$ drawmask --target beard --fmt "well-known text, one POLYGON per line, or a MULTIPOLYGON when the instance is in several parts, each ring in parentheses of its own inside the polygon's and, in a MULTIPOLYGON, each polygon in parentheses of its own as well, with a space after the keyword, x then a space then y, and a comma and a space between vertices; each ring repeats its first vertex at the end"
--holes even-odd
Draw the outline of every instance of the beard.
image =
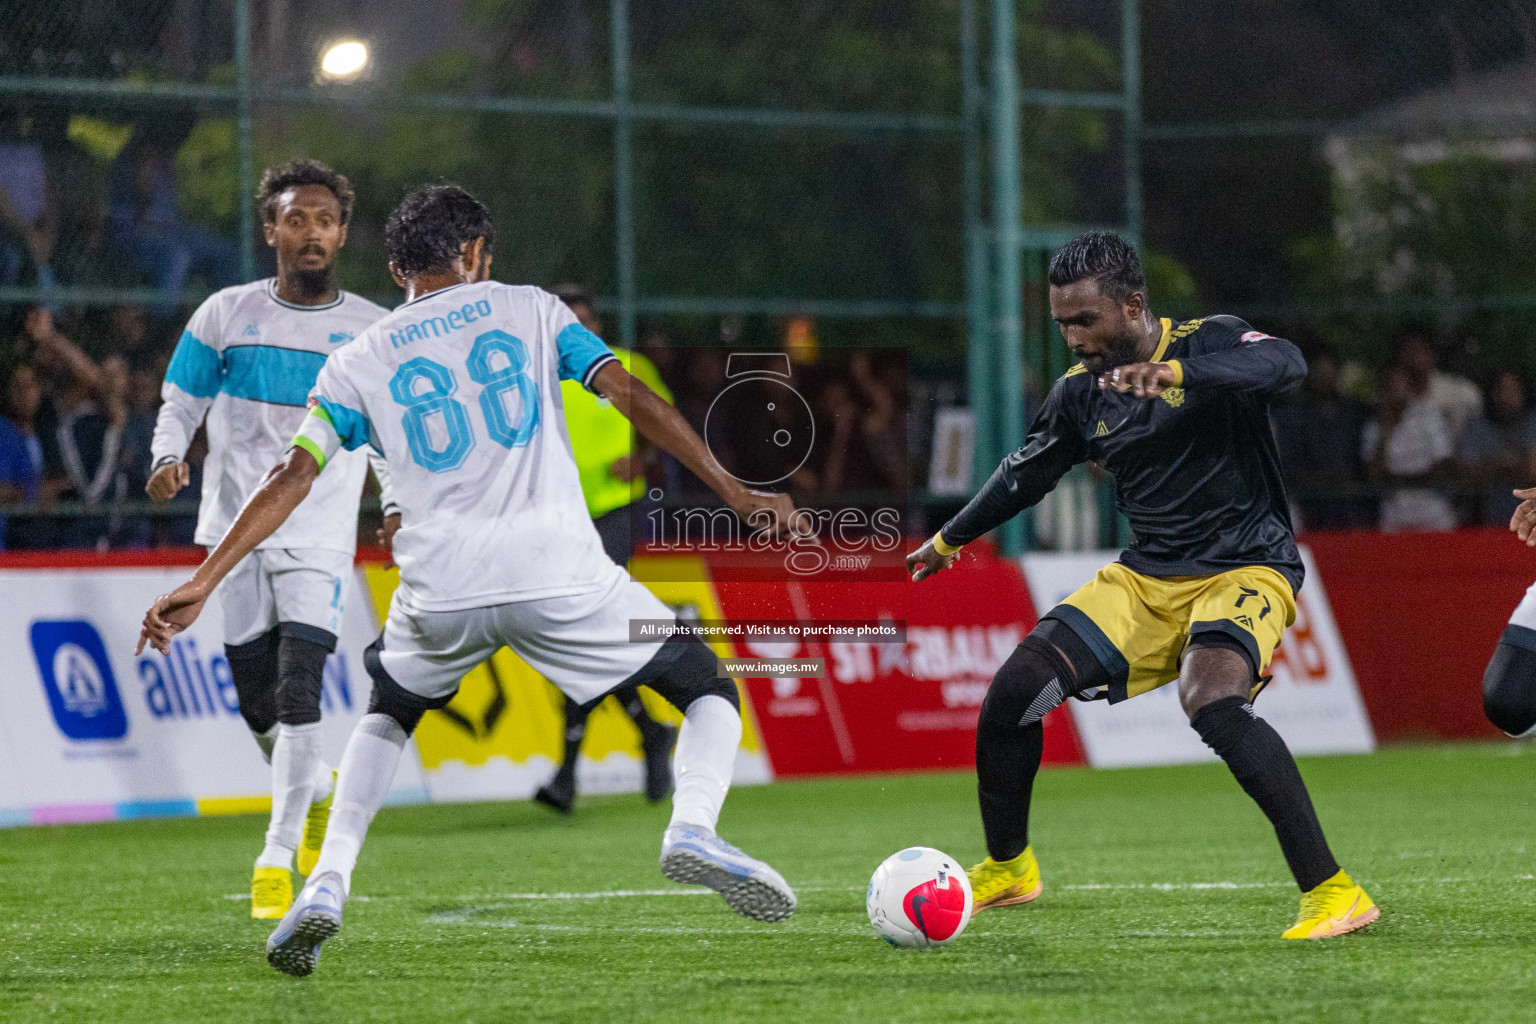
POLYGON ((1096 375, 1111 371, 1116 368, 1140 361, 1139 350, 1142 336, 1128 323, 1123 330, 1109 340, 1104 353, 1098 355, 1081 357, 1081 361, 1087 370, 1096 375))
POLYGON ((317 270, 295 269, 288 274, 290 284, 302 295, 307 298, 318 298, 332 291, 332 268, 326 267, 317 270))

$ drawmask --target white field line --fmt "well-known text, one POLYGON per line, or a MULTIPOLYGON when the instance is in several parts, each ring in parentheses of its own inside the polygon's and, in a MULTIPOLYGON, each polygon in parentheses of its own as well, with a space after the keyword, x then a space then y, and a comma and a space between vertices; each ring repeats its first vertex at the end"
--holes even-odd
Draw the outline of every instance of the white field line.
MULTIPOLYGON (((221 899, 233 901, 239 900, 242 901, 251 899, 252 894, 248 892, 244 893, 238 893, 224 894, 221 899)), ((365 895, 349 897, 349 902, 370 902, 379 897, 372 897, 365 895)))
MULTIPOLYGON (((581 892, 512 892, 455 897, 460 901, 583 901, 634 898, 703 896, 714 895, 713 891, 705 888, 670 888, 666 889, 623 889, 581 892)), ((1108 891, 1131 890, 1169 892, 1180 891, 1237 890, 1292 887, 1294 883, 1281 881, 1261 882, 1212 881, 1195 882, 1071 883, 1051 887, 1067 891, 1108 891)), ((1395 885, 1487 883, 1486 878, 1443 877, 1423 879, 1408 878, 1396 880, 1395 885)), ((796 886, 797 892, 864 892, 864 887, 847 885, 796 886)), ((349 898, 349 902, 367 902, 400 897, 357 895, 349 898)), ((249 900, 251 893, 223 894, 225 900, 249 900)), ((1510 876, 1512 881, 1536 881, 1536 875, 1527 873, 1510 876)))
POLYGON ((715 895, 712 890, 701 888, 652 889, 616 890, 585 892, 524 892, 502 893, 459 898, 468 899, 553 901, 614 899, 623 898, 715 895))
MULTIPOLYGON (((595 926, 518 922, 510 919, 481 919, 477 915, 510 908, 505 903, 492 903, 432 914, 425 919, 427 924, 510 929, 523 929, 533 931, 571 933, 602 933, 678 935, 708 935, 729 936, 786 934, 783 929, 770 926, 752 927, 745 924, 737 929, 677 926, 668 927, 595 926)), ((811 934, 843 937, 867 934, 864 928, 807 931, 796 928, 793 932, 796 936, 811 934)))

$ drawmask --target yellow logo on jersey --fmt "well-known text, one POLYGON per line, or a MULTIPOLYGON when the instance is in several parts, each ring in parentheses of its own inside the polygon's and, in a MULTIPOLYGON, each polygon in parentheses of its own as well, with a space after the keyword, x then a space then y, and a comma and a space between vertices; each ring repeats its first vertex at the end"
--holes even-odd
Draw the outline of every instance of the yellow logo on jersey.
POLYGON ((1165 388, 1159 396, 1172 407, 1177 408, 1183 404, 1185 397, 1184 390, 1180 387, 1165 388))
POLYGON ((1100 420, 1097 425, 1095 436, 1105 436, 1110 432, 1109 429, 1103 420, 1100 420))
POLYGON ((1203 324, 1205 318, 1199 318, 1184 323, 1171 332, 1171 339, 1176 340, 1184 338, 1198 330, 1203 324))

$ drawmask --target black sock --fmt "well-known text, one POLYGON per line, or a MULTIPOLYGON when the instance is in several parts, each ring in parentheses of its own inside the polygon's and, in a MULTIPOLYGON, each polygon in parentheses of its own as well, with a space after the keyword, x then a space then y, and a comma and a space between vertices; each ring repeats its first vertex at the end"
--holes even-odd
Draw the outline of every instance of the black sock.
POLYGON ((1043 726, 1036 722, 1031 725, 1002 730, 978 730, 977 743, 978 794, 988 853, 995 861, 1006 861, 1018 856, 1029 845, 1028 825, 1033 783, 1041 762, 1043 750, 1043 726))
POLYGON ((1238 695, 1208 703, 1195 714, 1192 724, 1205 743, 1224 760, 1241 787, 1258 804, 1273 825, 1283 853, 1301 891, 1308 892, 1341 870, 1328 846, 1305 785, 1294 760, 1283 740, 1269 724, 1255 715, 1251 704, 1238 695))
POLYGON ((557 776, 565 776, 574 777, 581 745, 584 739, 586 726, 590 711, 567 697, 565 711, 564 755, 557 776))
POLYGON ((976 749, 978 796, 988 852, 993 859, 1001 862, 1019 856, 1029 844, 1028 825, 1033 785, 1043 755, 1043 728, 1040 719, 1071 691, 1072 669, 1050 645, 1031 635, 1024 640, 998 671, 989 688, 978 719, 976 749))
POLYGON ((646 710, 637 685, 627 685, 613 691, 613 696, 618 700, 641 734, 643 744, 648 748, 654 743, 668 736, 670 729, 650 716, 646 710))

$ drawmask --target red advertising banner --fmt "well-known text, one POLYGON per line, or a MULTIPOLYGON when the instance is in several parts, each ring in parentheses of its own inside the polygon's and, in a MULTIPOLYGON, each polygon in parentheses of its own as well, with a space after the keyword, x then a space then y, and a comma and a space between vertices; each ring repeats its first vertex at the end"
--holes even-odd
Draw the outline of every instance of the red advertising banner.
POLYGON ((1484 719, 1481 695, 1482 675, 1506 622, 1536 574, 1536 555, 1504 529, 1478 529, 1439 533, 1387 534, 1360 532, 1307 534, 1305 541, 1313 551, 1377 738, 1387 740, 1491 738, 1502 735, 1484 719))
MULTIPOLYGON (((972 768, 976 719, 992 676, 1034 625, 1037 617, 1019 568, 977 544, 955 568, 924 582, 813 583, 715 583, 723 614, 729 620, 883 621, 906 624, 902 643, 779 639, 736 641, 736 654, 745 657, 824 659, 824 678, 747 678, 745 682, 776 776, 972 768)), ((1045 761, 1057 763, 1084 763, 1083 751, 1064 708, 1046 717, 1045 761)))

